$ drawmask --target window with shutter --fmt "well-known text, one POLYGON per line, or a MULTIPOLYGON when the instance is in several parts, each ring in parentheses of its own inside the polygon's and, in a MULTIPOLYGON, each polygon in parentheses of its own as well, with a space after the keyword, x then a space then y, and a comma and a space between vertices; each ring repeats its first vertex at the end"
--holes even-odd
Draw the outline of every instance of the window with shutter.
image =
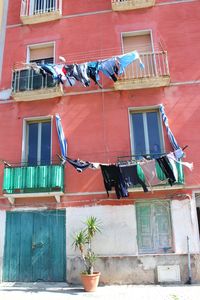
POLYGON ((139 253, 165 253, 172 252, 172 231, 171 226, 170 207, 169 202, 163 201, 161 202, 157 201, 152 202, 146 202, 136 203, 137 232, 138 245, 139 253))
POLYGON ((138 51, 143 62, 145 66, 145 70, 141 71, 140 70, 140 74, 138 74, 138 67, 136 63, 133 64, 128 67, 126 71, 126 75, 129 79, 130 78, 134 75, 132 74, 137 74, 137 78, 138 77, 155 76, 156 72, 155 68, 156 68, 155 58, 152 55, 153 51, 151 35, 150 32, 146 32, 127 33, 123 33, 122 35, 123 47, 123 52, 125 53, 130 52, 136 50, 138 51))

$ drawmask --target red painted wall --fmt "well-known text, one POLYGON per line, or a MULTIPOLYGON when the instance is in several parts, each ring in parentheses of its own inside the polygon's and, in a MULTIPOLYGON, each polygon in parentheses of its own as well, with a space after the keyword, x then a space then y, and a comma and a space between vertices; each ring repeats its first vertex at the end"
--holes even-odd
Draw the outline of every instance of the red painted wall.
MULTIPOLYGON (((200 83, 195 81, 200 80, 200 63, 199 59, 200 47, 200 33, 199 29, 200 9, 199 1, 165 5, 158 5, 152 8, 125 12, 112 12, 109 1, 77 0, 75 5, 73 0, 63 1, 63 14, 64 18, 58 21, 33 25, 19 25, 20 0, 10 1, 3 68, 3 77, 0 90, 6 89, 11 87, 12 68, 15 63, 26 60, 27 46, 32 44, 52 41, 56 41, 56 61, 59 55, 65 56, 68 62, 88 61, 121 53, 121 32, 152 29, 155 50, 160 50, 160 41, 168 55, 172 87, 145 89, 117 92, 117 91, 82 94, 47 100, 16 103, 12 101, 0 103, 1 120, 0 142, 0 158, 10 162, 20 162, 22 149, 22 133, 23 117, 42 116, 60 114, 63 126, 68 142, 68 155, 73 158, 106 163, 116 162, 117 156, 130 155, 130 138, 128 114, 128 107, 151 106, 164 103, 170 126, 178 142, 182 146, 188 145, 185 161, 195 162, 193 173, 185 168, 186 186, 189 190, 193 185, 197 190, 200 186, 199 134, 200 126, 199 118, 200 112, 200 83), (77 15, 96 11, 99 14, 77 15)), ((100 171, 87 170, 80 174, 68 164, 66 170, 66 180, 65 184, 67 193, 90 192, 99 192, 104 191, 103 182, 100 171)), ((60 151, 54 121, 53 136, 53 157, 60 151)), ((94 84, 90 88, 80 87, 67 88, 66 92, 97 90, 99 89, 94 84)), ((103 88, 113 88, 113 83, 103 77, 103 88)), ((0 171, 0 183, 2 187, 3 167, 1 164, 0 171)), ((166 151, 172 150, 166 137, 166 151)), ((138 197, 146 197, 142 191, 138 197)), ((88 199, 93 203, 95 196, 88 199)), ((165 2, 159 0, 157 4, 165 2)), ((106 194, 100 197, 106 198, 106 194)), ((83 201, 87 200, 82 196, 83 201)))

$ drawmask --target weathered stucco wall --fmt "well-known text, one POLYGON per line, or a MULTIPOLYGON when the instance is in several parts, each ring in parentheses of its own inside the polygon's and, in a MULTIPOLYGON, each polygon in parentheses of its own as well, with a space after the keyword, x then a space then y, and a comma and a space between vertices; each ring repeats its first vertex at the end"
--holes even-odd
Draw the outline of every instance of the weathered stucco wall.
POLYGON ((101 220, 102 224, 102 233, 96 236, 93 245, 94 251, 101 255, 111 256, 116 255, 131 255, 137 253, 136 231, 135 210, 135 205, 130 205, 126 206, 98 206, 94 207, 74 208, 67 208, 66 219, 67 228, 66 226, 67 236, 67 256, 73 256, 78 254, 78 250, 76 253, 72 246, 73 238, 73 234, 78 231, 84 226, 83 222, 85 221, 88 216, 94 216, 101 220))
POLYGON ((2 277, 3 263, 3 252, 4 248, 5 234, 6 217, 6 212, 0 210, 0 282, 2 281, 2 277))
MULTIPOLYGON (((195 233, 197 229, 197 222, 195 214, 195 206, 191 204, 190 200, 184 200, 180 201, 174 200, 171 203, 172 228, 175 245, 175 253, 162 255, 139 255, 137 248, 137 233, 135 211, 135 205, 119 206, 102 206, 79 208, 68 208, 66 216, 67 232, 67 282, 79 283, 79 273, 83 270, 79 256, 79 251, 75 252, 72 246, 73 238, 73 234, 78 231, 83 227, 83 222, 88 216, 92 215, 98 218, 102 221, 102 233, 96 236, 93 245, 93 250, 100 256, 96 263, 96 269, 102 271, 101 282, 109 284, 114 283, 157 283, 157 266, 174 265, 179 265, 181 274, 181 280, 184 284, 188 279, 187 241, 187 236, 190 236, 190 249, 191 253, 198 253, 199 249, 199 242, 197 233, 195 233)), ((192 269, 194 276, 194 280, 200 281, 200 274, 198 269, 199 255, 195 254, 192 259, 192 269)))
MULTIPOLYGON (((101 257, 97 260, 96 265, 96 270, 101 271, 100 283, 105 284, 151 284, 158 283, 157 266, 172 266, 177 265, 180 267, 181 283, 186 283, 189 277, 188 270, 188 259, 186 254, 179 255, 175 254, 164 254, 166 255, 125 256, 105 257, 101 257)), ((80 260, 77 258, 67 258, 67 268, 68 272, 67 277, 67 282, 72 283, 80 283, 80 273, 77 269, 77 265, 80 271, 80 260)), ((194 283, 200 281, 199 263, 200 259, 200 254, 191 255, 192 279, 194 283)))
POLYGON ((197 223, 195 200, 193 199, 189 200, 188 198, 188 200, 184 200, 180 201, 175 200, 171 202, 171 208, 172 224, 174 240, 174 244, 175 252, 178 253, 187 253, 187 236, 189 237, 190 249, 191 253, 198 253, 199 251, 199 237, 197 223))

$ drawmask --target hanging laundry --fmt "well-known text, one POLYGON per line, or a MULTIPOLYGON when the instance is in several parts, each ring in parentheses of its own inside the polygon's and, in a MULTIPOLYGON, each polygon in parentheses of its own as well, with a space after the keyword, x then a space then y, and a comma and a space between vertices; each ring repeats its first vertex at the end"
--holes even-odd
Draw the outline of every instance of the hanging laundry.
POLYGON ((62 84, 67 80, 66 75, 66 68, 65 70, 64 65, 61 65, 57 64, 53 66, 54 69, 57 74, 57 75, 59 78, 62 84))
POLYGON ((144 69, 144 65, 141 60, 138 52, 137 51, 133 51, 122 55, 117 56, 117 58, 119 62, 120 65, 119 74, 120 75, 124 72, 126 67, 134 61, 137 60, 139 60, 141 70, 142 69, 144 69))
POLYGON ((115 82, 117 81, 117 79, 116 75, 118 75, 119 67, 119 63, 118 61, 115 57, 113 58, 101 61, 100 63, 99 70, 103 72, 104 75, 111 79, 115 82))
POLYGON ((167 157, 169 161, 173 171, 174 176, 176 180, 177 183, 178 181, 178 172, 175 160, 173 159, 175 158, 173 153, 169 154, 167 154, 167 157))
POLYGON ((147 183, 150 187, 153 186, 165 183, 165 179, 164 181, 162 181, 157 177, 156 166, 156 162, 153 158, 152 160, 145 160, 145 161, 140 163, 140 166, 142 169, 147 183))
POLYGON ((145 183, 139 176, 137 170, 137 165, 131 165, 127 166, 120 166, 120 170, 122 174, 124 180, 128 187, 130 186, 134 186, 140 184, 142 187, 144 191, 144 192, 148 192, 148 189, 145 183))
POLYGON ((121 174, 119 166, 113 165, 100 165, 104 182, 104 185, 107 192, 108 197, 109 195, 109 191, 111 191, 113 186, 115 189, 115 190, 118 200, 119 198, 128 197, 128 191, 126 187, 126 185, 121 174))
POLYGON ((85 86, 89 86, 90 82, 90 80, 87 74, 87 63, 83 64, 79 64, 81 65, 75 64, 69 65, 65 65, 65 68, 67 72, 66 74, 69 78, 73 78, 79 82, 80 82, 85 86))
POLYGON ((183 157, 184 155, 184 153, 180 146, 178 144, 172 132, 169 127, 168 119, 165 113, 164 107, 162 104, 160 107, 160 110, 164 124, 166 128, 169 139, 172 146, 174 150, 175 152, 176 150, 176 158, 179 159, 183 157))
POLYGON ((87 73, 90 79, 91 78, 101 89, 102 87, 99 81, 100 80, 99 73, 100 62, 96 61, 97 62, 89 62, 88 65, 88 69, 87 73))
POLYGON ((69 87, 70 86, 74 86, 76 83, 76 79, 73 77, 69 77, 71 76, 66 75, 66 79, 65 86, 69 87))
POLYGON ((62 164, 65 164, 66 160, 67 152, 67 141, 65 137, 65 136, 61 122, 61 119, 59 115, 57 113, 55 116, 56 123, 56 127, 59 141, 61 153, 62 156, 59 156, 60 159, 61 157, 62 164))
POLYGON ((191 172, 193 169, 193 163, 185 162, 181 162, 183 161, 177 160, 177 157, 176 159, 175 154, 176 150, 174 153, 172 152, 167 155, 168 159, 170 156, 170 159, 175 161, 177 163, 186 167, 190 169, 191 172))
POLYGON ((91 165, 88 167, 94 170, 99 169, 100 169, 100 163, 95 162, 91 162, 91 165))
POLYGON ((85 170, 90 167, 91 167, 92 164, 90 162, 79 160, 75 160, 71 159, 68 157, 66 157, 66 161, 72 165, 78 172, 81 172, 85 170))
POLYGON ((172 186, 176 181, 176 179, 173 172, 168 159, 167 156, 163 156, 159 158, 156 158, 156 160, 161 168, 163 172, 168 179, 169 184, 172 186))
POLYGON ((53 79, 57 80, 58 79, 58 75, 56 71, 54 70, 53 65, 54 64, 38 64, 38 66, 42 68, 45 72, 51 75, 52 75, 53 79))

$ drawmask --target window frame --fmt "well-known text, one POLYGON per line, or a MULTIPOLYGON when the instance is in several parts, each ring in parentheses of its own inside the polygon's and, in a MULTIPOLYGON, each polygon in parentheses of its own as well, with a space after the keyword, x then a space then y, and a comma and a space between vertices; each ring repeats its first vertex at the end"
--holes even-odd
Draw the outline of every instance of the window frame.
MULTIPOLYGON (((27 164, 28 156, 27 141, 28 143, 28 135, 27 128, 28 124, 32 122, 39 123, 43 121, 48 121, 48 119, 51 123, 51 137, 50 144, 51 142, 50 159, 50 164, 52 164, 52 144, 53 140, 52 140, 53 122, 53 116, 51 115, 47 116, 43 116, 35 117, 24 118, 23 120, 23 124, 22 141, 22 154, 21 159, 22 165, 23 165, 27 164)), ((42 146, 38 144, 38 148, 39 150, 39 146, 42 146)))
MULTIPOLYGON (((164 154, 165 152, 165 142, 163 128, 162 117, 160 111, 159 112, 160 105, 156 105, 158 106, 152 106, 136 107, 132 107, 128 108, 129 122, 130 144, 131 142, 131 153, 133 156, 136 155, 135 152, 133 128, 132 121, 132 114, 135 113, 145 113, 153 111, 157 111, 158 112, 159 124, 158 123, 159 128, 159 132, 161 145, 163 149, 164 154)), ((147 151, 147 147, 145 147, 146 149, 147 151)), ((148 153, 147 153, 145 154, 150 154, 148 153)), ((147 133, 146 134, 147 136, 147 133)), ((147 138, 146 139, 147 141, 147 138)))
MULTIPOLYGON (((137 206, 139 204, 143 204, 155 207, 157 203, 158 204, 167 205, 169 210, 168 216, 169 224, 169 231, 171 243, 171 249, 164 251, 164 248, 160 248, 156 249, 157 248, 152 248, 151 251, 145 250, 140 248, 139 236, 138 227, 139 227, 138 224, 139 222, 137 214, 137 207, 135 207, 136 228, 137 240, 137 245, 138 253, 139 255, 152 254, 161 254, 174 253, 174 242, 173 227, 172 220, 171 201, 169 200, 160 200, 160 202, 158 198, 158 200, 154 200, 150 201, 150 200, 145 201, 145 200, 135 202, 135 206, 137 206), (163 251, 160 250, 163 249, 163 251)), ((155 246, 156 235, 157 233, 155 229, 157 224, 158 223, 154 220, 156 219, 151 219, 151 228, 153 228, 153 245, 155 246)), ((155 210, 153 207, 153 211, 155 214, 155 210)), ((151 215, 152 213, 152 207, 151 209, 151 215)))
MULTIPOLYGON (((155 52, 154 46, 153 33, 152 29, 146 29, 142 30, 132 31, 125 32, 121 32, 120 36, 121 46, 121 50, 124 55, 124 48, 123 37, 132 36, 136 36, 149 34, 150 36, 152 51, 155 52)), ((135 50, 137 50, 136 48, 135 50)))
POLYGON ((55 46, 56 45, 55 41, 48 41, 50 42, 39 43, 27 45, 26 58, 26 63, 30 63, 30 53, 31 49, 37 49, 44 48, 50 46, 54 47, 53 48, 53 61, 55 64, 55 59, 56 55, 55 46))
MULTIPOLYGON (((35 5, 35 1, 37 0, 30 0, 30 15, 34 15, 35 11, 40 14, 42 13, 40 12, 41 10, 43 14, 44 13, 49 12, 46 10, 44 10, 44 7, 46 7, 47 0, 44 0, 43 9, 36 11, 38 10, 34 10, 35 5)), ((52 11, 54 11, 53 9, 52 11)))

